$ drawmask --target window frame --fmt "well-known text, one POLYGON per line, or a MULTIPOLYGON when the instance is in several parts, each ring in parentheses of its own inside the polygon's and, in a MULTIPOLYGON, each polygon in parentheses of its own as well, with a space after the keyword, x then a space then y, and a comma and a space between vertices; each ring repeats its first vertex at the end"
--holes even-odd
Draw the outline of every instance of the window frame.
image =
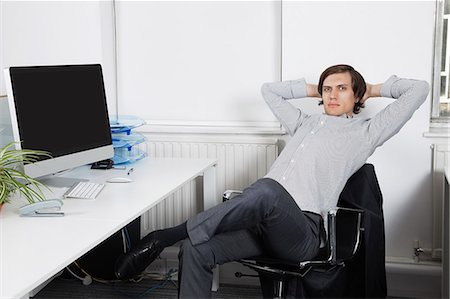
MULTIPOLYGON (((450 0, 436 0, 435 26, 434 47, 434 53, 433 76, 431 117, 430 126, 433 127, 450 127, 450 116, 441 116, 440 106, 441 100, 440 92, 441 90, 441 69, 442 55, 444 20, 445 19, 444 14, 445 1, 450 1, 450 0)), ((447 78, 450 82, 450 41, 447 37, 446 44, 446 54, 448 57, 445 62, 446 64, 447 78)), ((450 29, 450 23, 448 23, 447 28, 450 29)), ((450 16, 446 19, 450 22, 450 16)), ((450 84, 446 87, 450 89, 450 84)))

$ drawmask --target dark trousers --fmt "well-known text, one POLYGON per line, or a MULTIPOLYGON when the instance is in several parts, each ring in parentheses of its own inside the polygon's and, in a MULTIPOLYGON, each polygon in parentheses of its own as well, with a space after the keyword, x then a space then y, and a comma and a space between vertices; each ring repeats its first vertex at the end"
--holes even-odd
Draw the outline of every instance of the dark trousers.
POLYGON ((187 221, 189 238, 183 241, 180 252, 179 287, 179 298, 211 298, 212 270, 216 265, 249 257, 265 254, 284 259, 296 261, 314 258, 319 248, 319 224, 308 217, 304 214, 286 190, 277 182, 271 179, 263 178, 246 188, 242 194, 230 200, 198 214, 187 221))

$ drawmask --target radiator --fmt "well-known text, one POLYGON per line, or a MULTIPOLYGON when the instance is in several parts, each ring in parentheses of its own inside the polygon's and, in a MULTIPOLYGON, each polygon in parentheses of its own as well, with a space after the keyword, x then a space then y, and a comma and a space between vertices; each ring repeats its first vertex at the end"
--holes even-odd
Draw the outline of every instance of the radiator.
MULTIPOLYGON (((176 138, 169 136, 147 136, 146 149, 148 155, 147 160, 157 157, 170 158, 215 158, 218 162, 216 169, 217 185, 217 195, 220 199, 222 192, 227 189, 242 189, 265 175, 278 155, 278 142, 277 138, 261 137, 204 137, 192 138, 188 137, 176 138)), ((154 230, 173 226, 181 223, 202 209, 202 203, 201 178, 186 184, 156 206, 141 216, 141 235, 143 236, 154 230)))

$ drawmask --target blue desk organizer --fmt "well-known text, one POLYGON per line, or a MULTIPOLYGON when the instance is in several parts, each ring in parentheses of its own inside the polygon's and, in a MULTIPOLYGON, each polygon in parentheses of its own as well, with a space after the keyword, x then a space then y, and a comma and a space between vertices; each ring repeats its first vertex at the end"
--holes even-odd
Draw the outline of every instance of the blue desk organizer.
POLYGON ((145 144, 146 138, 142 134, 131 131, 134 129, 145 124, 145 121, 135 116, 121 115, 117 116, 110 116, 110 123, 114 152, 114 158, 113 156, 114 165, 132 163, 147 156, 147 153, 138 146, 140 144, 145 144))

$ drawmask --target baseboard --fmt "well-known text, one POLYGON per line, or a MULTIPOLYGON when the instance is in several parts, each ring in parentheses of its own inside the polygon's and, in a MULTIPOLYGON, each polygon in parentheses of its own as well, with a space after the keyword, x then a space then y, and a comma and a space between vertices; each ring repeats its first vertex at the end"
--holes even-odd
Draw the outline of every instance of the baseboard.
POLYGON ((387 289, 389 297, 425 298, 441 298, 441 279, 442 267, 439 262, 422 262, 416 263, 412 262, 386 262, 387 289))

